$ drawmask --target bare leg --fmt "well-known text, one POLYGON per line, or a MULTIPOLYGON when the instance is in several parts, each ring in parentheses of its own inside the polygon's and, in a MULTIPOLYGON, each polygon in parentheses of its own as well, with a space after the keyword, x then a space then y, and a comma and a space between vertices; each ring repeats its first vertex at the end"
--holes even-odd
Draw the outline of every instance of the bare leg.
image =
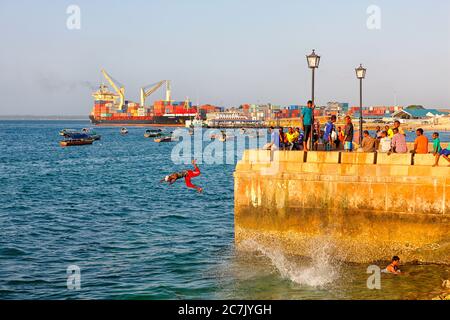
POLYGON ((432 166, 435 167, 439 166, 439 163, 440 155, 438 152, 435 157, 435 164, 432 166))

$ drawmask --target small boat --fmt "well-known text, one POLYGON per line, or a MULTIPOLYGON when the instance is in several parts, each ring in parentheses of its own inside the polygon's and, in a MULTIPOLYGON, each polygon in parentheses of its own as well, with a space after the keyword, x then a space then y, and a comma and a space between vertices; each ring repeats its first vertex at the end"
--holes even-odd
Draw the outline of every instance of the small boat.
POLYGON ((172 142, 172 137, 170 136, 165 136, 163 137, 156 138, 155 137, 154 142, 160 143, 165 142, 172 142))
POLYGON ((73 134, 60 142, 60 146, 64 147, 68 146, 89 145, 93 143, 94 139, 88 135, 86 134, 79 133, 77 134, 73 134))
POLYGON ((163 134, 161 129, 149 129, 145 131, 144 136, 146 138, 153 138, 161 136, 163 134))
POLYGON ((90 145, 92 144, 94 140, 92 139, 80 139, 82 140, 76 139, 70 139, 66 140, 60 141, 60 146, 64 147, 67 146, 73 146, 86 145, 90 145))
POLYGON ((124 128, 121 128, 120 132, 123 136, 124 135, 128 134, 128 130, 127 129, 123 127, 124 128))

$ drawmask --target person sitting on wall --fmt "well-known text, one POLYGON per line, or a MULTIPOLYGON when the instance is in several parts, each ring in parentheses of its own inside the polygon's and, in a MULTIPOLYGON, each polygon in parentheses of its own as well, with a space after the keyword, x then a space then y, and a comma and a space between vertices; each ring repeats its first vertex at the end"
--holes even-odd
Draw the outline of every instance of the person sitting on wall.
POLYGON ((392 149, 394 153, 407 153, 408 151, 406 141, 406 139, 404 135, 399 133, 399 129, 398 128, 394 128, 393 131, 394 135, 392 139, 392 149))
POLYGON ((264 149, 273 151, 281 149, 280 148, 280 141, 279 130, 276 130, 272 125, 270 128, 270 134, 271 140, 264 148, 264 149))
POLYGON ((366 153, 375 152, 376 139, 372 138, 367 130, 366 129, 363 133, 364 138, 362 139, 361 146, 362 152, 368 152, 366 153))
POLYGON ((389 125, 386 125, 385 127, 385 131, 386 131, 389 138, 392 139, 394 135, 393 129, 390 128, 389 125))
POLYGON ((391 140, 388 136, 387 132, 386 131, 382 131, 381 135, 381 139, 380 139, 378 152, 383 153, 390 153, 391 149, 391 140))
MULTIPOLYGON (((450 162, 450 143, 449 143, 446 149, 441 149, 435 156, 435 163, 433 166, 433 167, 437 167, 439 165, 439 161, 441 156, 449 162, 450 162)), ((450 168, 450 165, 449 166, 450 168)))
POLYGON ((394 129, 397 128, 399 133, 402 135, 406 136, 406 134, 403 129, 403 128, 400 127, 401 124, 399 120, 395 120, 394 123, 394 129))
POLYGON ((428 152, 428 143, 429 143, 428 139, 424 134, 424 130, 420 128, 416 130, 416 132, 417 138, 415 139, 414 146, 414 150, 412 150, 412 153, 419 154, 427 154, 428 152))
POLYGON ((294 150, 301 150, 303 147, 303 138, 304 138, 302 133, 301 132, 299 127, 298 127, 296 128, 295 129, 295 136, 296 138, 294 144, 294 150))
POLYGON ((400 260, 401 259, 397 256, 394 256, 391 261, 391 262, 384 270, 384 272, 394 274, 400 274, 401 272, 399 268, 400 260))
POLYGON ((292 127, 289 127, 288 131, 286 134, 286 150, 291 150, 294 148, 294 144, 298 138, 298 135, 297 135, 292 127))

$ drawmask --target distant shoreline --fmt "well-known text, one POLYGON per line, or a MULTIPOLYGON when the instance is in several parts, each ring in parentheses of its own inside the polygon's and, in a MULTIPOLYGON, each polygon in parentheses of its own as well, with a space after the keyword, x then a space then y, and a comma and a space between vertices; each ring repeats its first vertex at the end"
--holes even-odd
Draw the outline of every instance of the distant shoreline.
POLYGON ((61 116, 55 115, 41 115, 43 116, 35 115, 0 115, 0 120, 12 120, 10 121, 19 120, 25 120, 46 121, 71 120, 77 121, 82 120, 84 120, 89 121, 89 120, 88 116, 76 115, 61 116))

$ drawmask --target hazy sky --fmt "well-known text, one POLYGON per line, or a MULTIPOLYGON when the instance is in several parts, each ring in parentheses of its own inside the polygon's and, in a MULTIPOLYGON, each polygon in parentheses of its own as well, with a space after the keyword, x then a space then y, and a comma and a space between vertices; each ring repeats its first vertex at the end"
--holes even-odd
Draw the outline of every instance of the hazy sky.
MULTIPOLYGON (((116 79, 125 84, 127 99, 139 101, 139 87, 164 79, 172 80, 173 98, 180 100, 189 97, 195 102, 232 106, 243 103, 304 104, 310 97, 311 74, 304 57, 314 48, 323 57, 317 73, 316 96, 318 104, 324 104, 329 101, 345 101, 356 105, 359 100, 359 89, 354 70, 362 62, 368 69, 364 83, 365 105, 402 104, 422 104, 428 107, 450 107, 450 1, 436 0, 363 1, 233 0, 61 1, 15 1, 0 0, 0 89, 1 97, 0 114, 88 114, 92 106, 91 88, 98 85, 102 79, 100 71, 103 67, 116 79), (67 15, 66 10, 73 3, 81 8, 81 30, 69 30, 66 25, 67 15), (381 8, 381 29, 369 29, 366 24, 370 15, 366 11, 371 4, 381 8)), ((159 90, 150 101, 163 97, 163 92, 159 90)))

